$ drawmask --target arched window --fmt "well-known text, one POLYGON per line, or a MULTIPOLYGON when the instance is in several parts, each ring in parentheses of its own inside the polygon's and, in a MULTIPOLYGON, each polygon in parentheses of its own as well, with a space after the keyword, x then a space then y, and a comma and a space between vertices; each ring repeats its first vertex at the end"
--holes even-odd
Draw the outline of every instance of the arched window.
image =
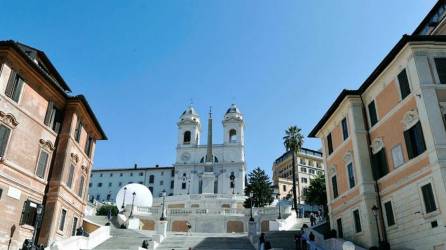
POLYGON ((191 138, 191 133, 190 131, 186 131, 185 133, 184 131, 183 143, 186 144, 190 144, 191 138))
POLYGON ((237 137, 237 133, 235 129, 231 129, 229 132, 229 142, 231 143, 235 143, 237 140, 236 135, 237 137))
POLYGON ((150 175, 149 178, 149 183, 153 184, 154 182, 154 175, 150 175))

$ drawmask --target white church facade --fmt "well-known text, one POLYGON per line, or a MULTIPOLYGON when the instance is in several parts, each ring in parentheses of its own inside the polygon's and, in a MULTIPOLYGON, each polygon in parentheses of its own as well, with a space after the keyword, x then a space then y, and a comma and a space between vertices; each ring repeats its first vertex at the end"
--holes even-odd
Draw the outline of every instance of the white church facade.
POLYGON ((237 107, 233 104, 227 111, 223 118, 223 135, 224 141, 220 144, 213 144, 212 136, 213 134, 212 114, 209 113, 208 123, 207 144, 204 145, 200 144, 201 132, 201 122, 200 117, 192 106, 188 107, 181 116, 178 122, 178 141, 176 151, 174 190, 174 195, 195 194, 233 194, 244 195, 246 168, 244 153, 244 125, 243 116, 237 107))

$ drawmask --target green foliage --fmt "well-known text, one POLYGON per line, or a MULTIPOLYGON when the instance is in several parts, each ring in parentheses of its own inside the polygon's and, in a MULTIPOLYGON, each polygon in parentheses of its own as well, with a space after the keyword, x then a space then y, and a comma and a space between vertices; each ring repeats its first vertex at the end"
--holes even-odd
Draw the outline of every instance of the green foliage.
POLYGON ((112 216, 116 216, 118 213, 119 212, 117 207, 114 205, 103 205, 97 210, 96 215, 105 216, 107 216, 109 212, 110 210, 112 215, 112 216))
MULTIPOLYGON (((269 177, 264 171, 258 167, 248 174, 249 179, 249 183, 245 189, 245 195, 249 197, 249 193, 252 192, 253 194, 253 203, 254 207, 263 207, 272 203, 274 199, 273 200, 272 194, 273 196, 273 191, 272 184, 269 177)), ((248 197, 246 201, 245 199, 244 207, 249 208, 251 207, 251 203, 248 197)))
POLYGON ((326 187, 325 182, 325 176, 321 174, 318 174, 315 178, 311 179, 310 182, 309 186, 305 189, 304 190, 303 194, 305 198, 306 203, 308 203, 314 205, 326 205, 327 203, 326 187))
POLYGON ((296 126, 290 126, 285 132, 285 136, 283 137, 284 145, 287 151, 292 151, 296 153, 299 152, 304 142, 304 138, 301 132, 301 129, 296 126))

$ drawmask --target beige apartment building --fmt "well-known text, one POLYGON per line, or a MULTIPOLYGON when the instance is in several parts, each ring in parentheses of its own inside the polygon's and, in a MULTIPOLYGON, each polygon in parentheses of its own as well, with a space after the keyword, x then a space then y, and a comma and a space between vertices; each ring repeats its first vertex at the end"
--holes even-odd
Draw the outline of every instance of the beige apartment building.
POLYGON ((2 216, 0 223, 0 249, 20 249, 25 239, 32 239, 34 233, 40 244, 48 245, 55 240, 71 236, 81 226, 87 199, 89 178, 92 167, 96 141, 106 139, 106 137, 86 100, 83 96, 69 96, 70 89, 43 51, 12 41, 0 41, 0 209, 2 216))
MULTIPOLYGON (((300 182, 301 203, 304 203, 303 194, 303 190, 310 184, 310 180, 319 174, 324 174, 322 152, 305 148, 302 148, 296 155, 296 182, 300 182)), ((288 151, 275 160, 272 167, 273 177, 273 184, 278 190, 280 199, 283 199, 288 197, 292 197, 292 155, 291 151, 288 151)))
POLYGON ((320 137, 323 147, 329 212, 331 227, 337 230, 339 236, 365 247, 378 246, 380 240, 389 242, 392 249, 446 249, 446 136, 445 124, 446 112, 446 38, 445 1, 439 1, 422 22, 412 35, 404 35, 366 80, 357 90, 343 90, 335 101, 312 131, 309 137, 320 137), (372 208, 376 208, 377 224, 372 208))

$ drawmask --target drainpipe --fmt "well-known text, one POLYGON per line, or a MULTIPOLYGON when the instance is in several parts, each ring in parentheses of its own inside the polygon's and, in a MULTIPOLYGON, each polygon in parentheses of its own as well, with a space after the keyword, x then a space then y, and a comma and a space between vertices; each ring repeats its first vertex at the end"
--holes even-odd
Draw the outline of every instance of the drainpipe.
MULTIPOLYGON (((382 231, 383 240, 382 241, 383 243, 387 243, 387 233, 384 221, 383 220, 384 216, 382 202, 380 194, 380 191, 377 178, 376 180, 374 176, 375 182, 375 187, 377 194, 377 204, 379 208, 380 218, 379 223, 381 227, 382 231)), ((370 128, 369 127, 368 122, 366 116, 366 111, 364 101, 361 95, 360 95, 363 111, 363 118, 365 126, 365 128, 367 132, 367 136, 368 150, 371 163, 372 167, 373 168, 373 164, 372 160, 373 158, 373 154, 370 148, 371 142, 370 133, 368 132, 370 128)), ((372 175, 373 173, 373 169, 372 170, 372 175)), ((381 242, 378 243, 381 244, 381 242)), ((380 237, 379 235, 378 238, 380 237)))

